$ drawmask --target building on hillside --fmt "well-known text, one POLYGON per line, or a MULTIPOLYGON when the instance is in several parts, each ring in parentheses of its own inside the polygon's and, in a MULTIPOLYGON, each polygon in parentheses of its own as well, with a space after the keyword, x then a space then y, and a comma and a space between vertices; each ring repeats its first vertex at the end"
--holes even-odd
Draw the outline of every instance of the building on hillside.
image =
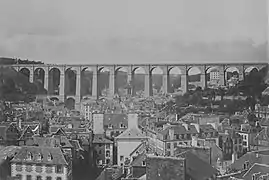
POLYGON ((110 140, 106 138, 104 134, 94 134, 93 136, 93 140, 92 145, 93 143, 93 148, 97 154, 97 165, 101 166, 108 165, 112 165, 113 163, 113 141, 110 140))
POLYGON ((49 180, 72 180, 72 167, 69 163, 70 160, 64 155, 60 148, 43 147, 25 146, 21 146, 21 148, 11 161, 11 177, 17 177, 22 180, 31 180, 33 179, 40 180, 44 179, 49 180))
POLYGON ((0 178, 1 180, 5 180, 6 178, 11 177, 11 170, 10 161, 18 151, 21 147, 15 146, 7 146, 1 149, 0 150, 0 178))
POLYGON ((262 164, 269 165, 269 150, 263 150, 261 151, 256 151, 248 152, 238 159, 233 163, 231 164, 230 168, 233 172, 240 171, 249 170, 255 163, 260 164, 262 164))
POLYGON ((159 132, 158 133, 158 139, 162 141, 164 145, 165 154, 168 156, 174 156, 174 152, 176 147, 179 145, 191 145, 192 143, 192 138, 194 137, 198 137, 199 132, 198 131, 196 126, 183 123, 184 124, 172 125, 168 124, 164 125, 163 130, 159 132))
POLYGON ((9 125, 5 126, 1 126, 0 129, 0 135, 4 140, 4 144, 8 146, 13 145, 18 145, 18 140, 21 135, 21 131, 20 130, 17 126, 16 123, 10 123, 9 125))
POLYGON ((128 129, 127 129, 121 134, 115 138, 115 139, 117 146, 117 164, 123 166, 126 161, 130 160, 130 153, 135 149, 142 143, 146 141, 148 141, 148 137, 146 137, 138 127, 138 115, 136 114, 128 114, 128 129))
POLYGON ((128 118, 126 114, 108 114, 94 113, 93 116, 93 129, 103 129, 106 136, 110 138, 114 138, 116 137, 125 131, 128 127, 128 118))
POLYGON ((258 104, 255 106, 255 109, 254 114, 257 116, 255 117, 269 119, 269 106, 263 106, 258 104))

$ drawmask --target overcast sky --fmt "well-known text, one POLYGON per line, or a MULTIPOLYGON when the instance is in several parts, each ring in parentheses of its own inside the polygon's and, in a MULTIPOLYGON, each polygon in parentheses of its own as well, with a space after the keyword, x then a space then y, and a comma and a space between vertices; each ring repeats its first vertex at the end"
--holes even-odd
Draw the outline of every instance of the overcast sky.
POLYGON ((267 27, 266 0, 138 0, 30 0, 0 0, 0 57, 14 57, 33 60, 40 60, 46 63, 64 63, 68 64, 85 63, 89 64, 104 63, 163 63, 230 62, 266 62, 266 51, 267 27))

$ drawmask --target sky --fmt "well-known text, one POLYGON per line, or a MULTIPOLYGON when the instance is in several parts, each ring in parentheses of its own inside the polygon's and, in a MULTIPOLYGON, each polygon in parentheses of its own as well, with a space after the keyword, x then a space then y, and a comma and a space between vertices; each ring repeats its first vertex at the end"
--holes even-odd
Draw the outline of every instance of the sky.
POLYGON ((25 0, 21 1, 11 0, 0 0, 0 57, 10 57, 33 60, 40 60, 46 63, 69 64, 110 64, 131 63, 135 64, 142 63, 168 63, 245 62, 267 62, 267 10, 266 0, 137 0, 81 0, 77 1, 71 0, 25 0))

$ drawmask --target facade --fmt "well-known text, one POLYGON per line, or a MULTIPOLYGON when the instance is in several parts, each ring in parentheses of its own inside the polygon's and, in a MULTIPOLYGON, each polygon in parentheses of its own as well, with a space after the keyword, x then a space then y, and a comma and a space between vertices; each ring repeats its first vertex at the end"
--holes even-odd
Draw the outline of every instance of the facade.
POLYGON ((254 112, 256 116, 256 117, 261 118, 269 119, 269 106, 262 106, 258 104, 255 106, 255 110, 254 112))
POLYGON ((64 155, 60 148, 39 147, 29 146, 22 146, 19 151, 11 161, 11 176, 23 180, 72 180, 72 168, 68 162, 69 161, 64 155))
POLYGON ((126 161, 130 160, 130 154, 142 143, 148 140, 148 139, 142 132, 138 127, 138 115, 136 114, 128 114, 128 129, 126 130, 121 134, 115 138, 117 146, 117 164, 123 166, 126 161))
POLYGON ((165 154, 169 156, 174 156, 174 152, 176 147, 179 145, 192 145, 192 141, 193 137, 198 137, 199 131, 198 133, 197 127, 193 125, 189 125, 184 123, 184 124, 173 125, 165 124, 162 131, 158 133, 158 137, 157 138, 163 142, 164 146, 165 154))
POLYGON ((93 141, 93 147, 97 154, 97 165, 101 166, 106 165, 112 165, 113 163, 113 141, 110 140, 105 137, 104 134, 94 134, 93 141))

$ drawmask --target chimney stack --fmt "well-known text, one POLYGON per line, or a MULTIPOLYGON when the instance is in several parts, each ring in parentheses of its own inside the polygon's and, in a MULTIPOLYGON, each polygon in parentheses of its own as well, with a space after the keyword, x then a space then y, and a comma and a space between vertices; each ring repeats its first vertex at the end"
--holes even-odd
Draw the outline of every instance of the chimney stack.
POLYGON ((128 129, 134 128, 138 128, 138 114, 134 113, 129 113, 128 116, 128 129))
POLYGON ((98 113, 99 114, 95 113, 97 114, 93 114, 93 122, 92 120, 93 124, 93 133, 96 134, 104 134, 104 114, 98 113))

